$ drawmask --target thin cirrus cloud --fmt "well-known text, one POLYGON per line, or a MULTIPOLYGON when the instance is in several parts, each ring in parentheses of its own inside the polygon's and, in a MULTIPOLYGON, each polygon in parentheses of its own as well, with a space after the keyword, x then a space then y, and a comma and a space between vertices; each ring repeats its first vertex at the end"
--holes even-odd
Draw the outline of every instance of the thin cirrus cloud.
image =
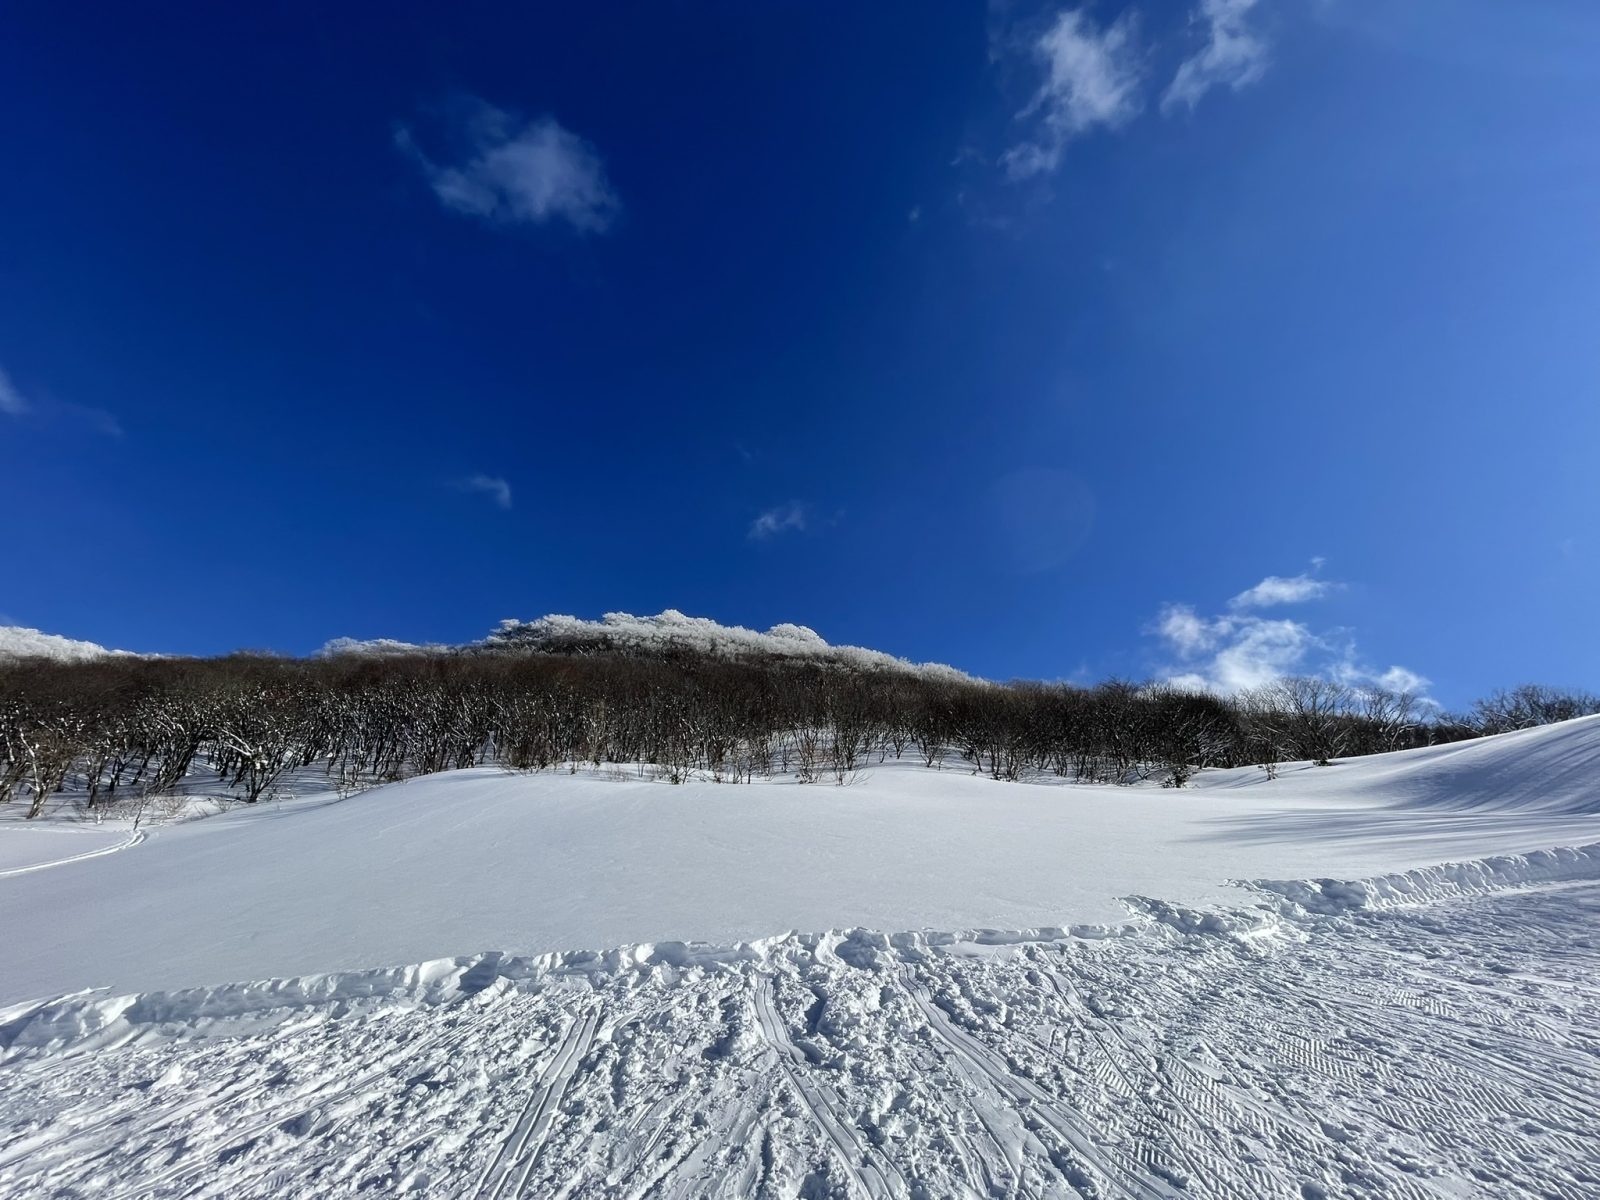
POLYGON ((1261 608, 1311 602, 1327 595, 1340 585, 1305 575, 1290 577, 1269 576, 1229 600, 1226 612, 1208 616, 1189 604, 1167 604, 1148 631, 1158 637, 1167 661, 1160 674, 1176 686, 1229 695, 1268 685, 1288 675, 1313 675, 1357 688, 1380 688, 1409 693, 1426 702, 1427 678, 1398 664, 1380 670, 1364 662, 1348 629, 1316 629, 1307 621, 1261 614, 1261 608))
POLYGON ((1030 104, 1018 117, 1040 119, 1040 136, 1011 148, 1001 159, 1011 179, 1022 179, 1056 169, 1067 143, 1097 127, 1116 129, 1133 118, 1143 105, 1138 91, 1145 70, 1133 13, 1125 13, 1105 29, 1097 28, 1083 10, 1064 10, 1032 46, 1033 54, 1044 66, 1045 78, 1030 104))
POLYGON ((809 508, 801 501, 791 501, 762 512, 750 523, 747 536, 752 540, 764 541, 788 532, 805 532, 809 522, 809 508))
MULTIPOLYGON (((1018 120, 1035 122, 1034 135, 1005 151, 1000 160, 1011 180, 1022 180, 1056 171, 1070 142, 1096 130, 1118 131, 1144 110, 1144 85, 1151 72, 1151 51, 1139 39, 1139 20, 1131 8, 1106 27, 1097 26, 1084 8, 1062 10, 1029 45, 1030 54, 1043 66, 1044 78, 1031 102, 1018 115, 1018 120)), ((1160 108, 1164 115, 1193 110, 1207 93, 1218 86, 1239 90, 1263 77, 1270 57, 1266 41, 1250 27, 1250 19, 1260 0, 1202 0, 1191 16, 1191 27, 1199 29, 1203 43, 1183 60, 1161 97, 1160 108)))
POLYGON ((114 414, 100 408, 70 404, 58 405, 61 413, 70 421, 75 422, 91 431, 108 437, 119 438, 124 437, 124 431, 120 422, 114 414))
POLYGON ((512 508, 512 490, 507 480, 503 478, 484 474, 477 474, 459 481, 456 486, 462 491, 487 495, 499 509, 508 510, 512 508))
POLYGON ((395 132, 395 143, 419 169, 445 209, 497 226, 540 225, 561 221, 581 233, 601 233, 611 227, 622 208, 595 147, 548 115, 528 120, 472 97, 455 107, 463 111, 446 131, 459 152, 454 161, 439 162, 422 150, 410 128, 401 124, 395 132))
POLYGON ((16 387, 4 369, 0 367, 0 414, 16 417, 24 416, 31 411, 31 407, 16 387))
POLYGON ((1267 69, 1268 53, 1266 42, 1249 27, 1248 21, 1259 0, 1202 0, 1196 22, 1204 31, 1204 45, 1182 63, 1162 98, 1161 109, 1164 114, 1183 107, 1192 111, 1206 93, 1217 87, 1226 87, 1236 91, 1259 80, 1267 69))
POLYGON ((105 436, 119 438, 123 436, 124 430, 115 415, 101 408, 45 399, 37 402, 24 395, 4 369, 0 367, 0 415, 21 419, 26 418, 44 423, 76 427, 105 436))

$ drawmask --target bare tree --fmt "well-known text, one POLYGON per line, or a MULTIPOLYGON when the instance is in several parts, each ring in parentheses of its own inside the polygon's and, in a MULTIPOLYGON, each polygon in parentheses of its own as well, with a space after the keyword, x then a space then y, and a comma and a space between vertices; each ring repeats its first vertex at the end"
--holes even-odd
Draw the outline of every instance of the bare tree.
POLYGON ((1319 766, 1326 766, 1343 751, 1348 729, 1347 715, 1350 692, 1345 685, 1315 677, 1285 677, 1273 685, 1271 691, 1281 708, 1295 753, 1319 766))

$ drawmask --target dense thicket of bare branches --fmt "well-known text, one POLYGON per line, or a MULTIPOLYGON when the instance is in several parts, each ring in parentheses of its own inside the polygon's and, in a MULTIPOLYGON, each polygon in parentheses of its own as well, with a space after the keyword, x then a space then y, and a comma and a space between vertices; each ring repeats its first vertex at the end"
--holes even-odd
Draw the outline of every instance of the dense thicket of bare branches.
POLYGON ((1512 731, 1600 713, 1600 695, 1531 684, 1525 684, 1509 691, 1499 690, 1475 702, 1471 715, 1464 720, 1476 731, 1487 734, 1512 731))
POLYGON ((289 770, 317 765, 340 787, 489 763, 520 771, 581 764, 645 764, 675 782, 695 776, 735 783, 773 774, 847 783, 865 764, 910 753, 923 763, 1014 780, 1038 771, 1079 781, 1124 782, 1153 778, 1181 786, 1194 770, 1374 753, 1600 711, 1596 697, 1529 686, 1487 698, 1467 717, 1425 720, 1411 696, 1295 678, 1231 698, 1118 680, 1087 688, 1034 683, 992 684, 957 678, 784 660, 729 662, 683 652, 659 656, 427 655, 296 660, 244 655, 208 660, 112 658, 89 662, 26 661, 0 666, 0 802, 24 799, 35 816, 51 794, 71 786, 91 808, 128 796, 163 794, 200 766, 209 770, 239 799, 255 803, 289 770))

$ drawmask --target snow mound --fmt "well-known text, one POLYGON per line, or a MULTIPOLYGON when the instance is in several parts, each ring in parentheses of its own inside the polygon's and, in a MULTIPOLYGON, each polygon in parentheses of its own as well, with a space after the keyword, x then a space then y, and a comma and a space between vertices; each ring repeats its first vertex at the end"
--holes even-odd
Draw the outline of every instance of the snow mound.
POLYGON ((1531 810, 1600 814, 1600 716, 1592 716, 1416 752, 1418 758, 1388 783, 1408 807, 1473 812, 1531 810))
POLYGON ((883 933, 862 929, 786 935, 722 945, 668 941, 611 948, 516 956, 493 951, 382 969, 324 973, 164 992, 110 995, 98 988, 44 1002, 31 1002, 0 1009, 0 1060, 41 1053, 83 1052, 146 1042, 237 1034, 275 1026, 310 1008, 342 1018, 383 1009, 452 1005, 482 994, 493 996, 509 991, 540 992, 579 981, 592 985, 626 976, 638 983, 672 984, 681 973, 717 971, 748 963, 762 967, 841 964, 860 969, 876 969, 960 946, 980 955, 986 947, 1062 942, 1073 935, 1064 929, 883 933))
POLYGON ((1443 864, 1356 880, 1320 879, 1286 880, 1258 880, 1240 883, 1277 900, 1289 913, 1335 916, 1357 911, 1389 908, 1490 893, 1533 884, 1600 879, 1600 842, 1576 847, 1563 847, 1523 854, 1501 855, 1476 860, 1443 864))
POLYGON ((1298 799, 1342 804, 1358 797, 1418 813, 1564 815, 1600 815, 1600 719, 1599 715, 1465 741, 1343 760, 1325 768, 1302 763, 1284 765, 1277 780, 1266 782, 1259 768, 1199 773, 1192 785, 1198 790, 1241 787, 1288 790, 1298 799))
POLYGON ((71 639, 23 626, 0 626, 0 661, 38 658, 75 662, 90 661, 114 655, 126 655, 130 652, 109 649, 93 642, 71 639))

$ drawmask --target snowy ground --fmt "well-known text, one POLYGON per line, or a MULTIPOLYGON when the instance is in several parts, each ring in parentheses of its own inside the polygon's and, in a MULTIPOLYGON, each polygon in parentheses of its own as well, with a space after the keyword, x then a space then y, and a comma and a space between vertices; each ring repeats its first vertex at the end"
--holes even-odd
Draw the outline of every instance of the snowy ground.
POLYGON ((685 787, 572 776, 456 772, 331 803, 308 801, 165 828, 120 851, 100 826, 92 859, 1 842, 3 864, 40 868, 0 877, 6 903, 4 996, 17 1001, 106 984, 106 991, 0 1012, 0 1195, 326 1196, 356 1193, 483 1196, 1596 1196, 1600 1191, 1600 749, 1600 721, 1592 719, 1498 739, 1262 778, 1259 771, 1215 775, 1182 792, 1026 786, 888 765, 856 786, 685 787), (1588 848, 1340 883, 1429 863, 1563 844, 1588 848), (1027 929, 1024 933, 772 935, 782 928, 1027 929))
POLYGON ((322 981, 323 999, 281 991, 272 1011, 250 990, 140 1000, 132 1013, 72 1002, 14 1026, 0 1115, 0 1187, 7 1195, 254 1196, 381 1194, 488 1196, 1523 1196, 1594 1197, 1600 1182, 1600 847, 1552 871, 1592 878, 1385 908, 1377 888, 1353 911, 1238 917, 1233 930, 1164 908, 1143 932, 1098 941, 1070 938, 992 943, 861 934, 787 938, 712 955, 674 947, 545 961, 467 960, 412 973, 322 981))
MULTIPOLYGON (((674 940, 736 943, 794 930, 1097 927, 1126 922, 1125 896, 1142 895, 1188 905, 1238 903, 1228 879, 1330 875, 1353 879, 1428 863, 1600 840, 1600 771, 1600 717, 1498 738, 1314 768, 1289 766, 1272 782, 1257 768, 1203 774, 1186 790, 1001 783, 954 768, 934 772, 909 762, 870 767, 853 786, 776 782, 672 785, 620 769, 515 776, 491 767, 424 777, 342 799, 310 796, 161 828, 131 850, 0 880, 6 907, 42 916, 7 928, 0 1005, 98 986, 128 993, 414 963, 486 950, 523 954, 674 940)), ((0 826, 0 848, 32 831, 0 826)))
POLYGON ((45 823, 8 827, 0 837, 0 878, 23 874, 103 855, 135 845, 140 839, 137 831, 122 826, 77 828, 45 823))

